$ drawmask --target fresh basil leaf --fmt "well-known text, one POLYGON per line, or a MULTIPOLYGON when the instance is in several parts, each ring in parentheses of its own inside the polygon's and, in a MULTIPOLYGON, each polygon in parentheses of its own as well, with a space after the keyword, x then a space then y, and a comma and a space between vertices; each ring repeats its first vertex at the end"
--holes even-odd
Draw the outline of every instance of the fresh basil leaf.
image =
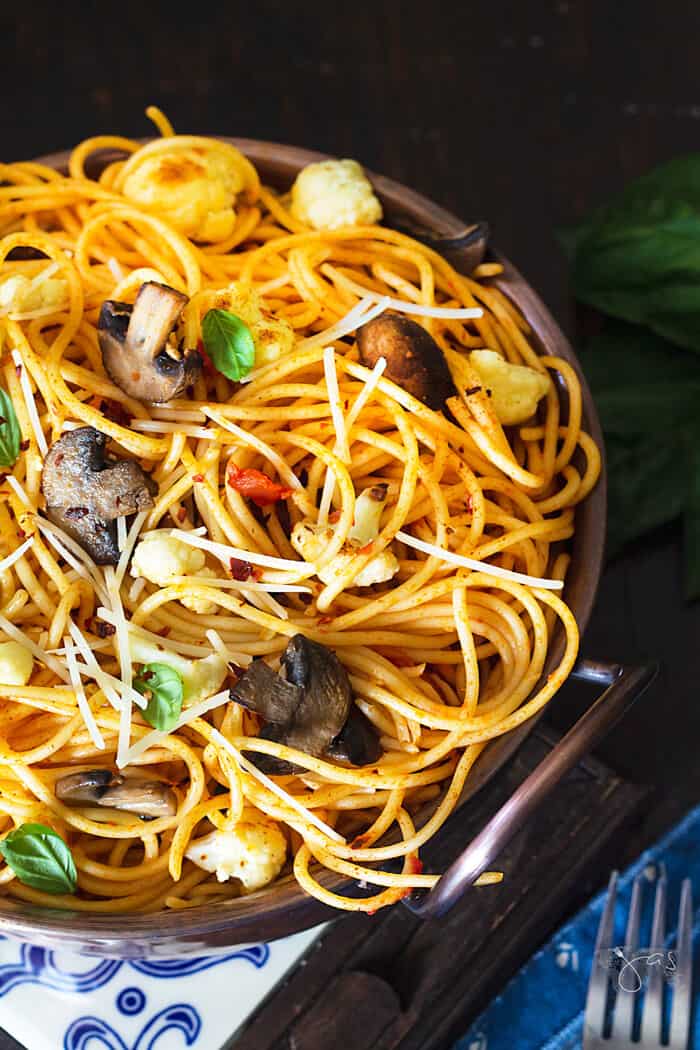
POLYGON ((0 388, 0 467, 13 467, 19 455, 21 439, 21 431, 11 398, 4 389, 0 388))
POLYGON ((692 155, 671 162, 636 180, 606 205, 593 212, 577 229, 562 234, 562 242, 572 261, 572 274, 576 297, 607 313, 632 322, 646 325, 673 342, 700 352, 700 155, 692 155))
POLYGON ((51 828, 39 823, 26 823, 9 833, 0 843, 0 853, 21 882, 33 888, 52 894, 70 894, 75 892, 77 881, 77 873, 70 849, 58 833, 51 828))
POLYGON ((155 728, 164 731, 169 731, 175 726, 181 713, 184 688, 183 679, 179 672, 167 664, 159 663, 151 663, 145 665, 134 681, 134 687, 147 698, 148 702, 143 714, 146 721, 155 728))
POLYGON ((236 315, 224 309, 211 309, 205 315, 202 322, 202 337, 205 349, 217 370, 232 380, 238 381, 246 376, 253 367, 255 359, 255 344, 249 327, 236 315))

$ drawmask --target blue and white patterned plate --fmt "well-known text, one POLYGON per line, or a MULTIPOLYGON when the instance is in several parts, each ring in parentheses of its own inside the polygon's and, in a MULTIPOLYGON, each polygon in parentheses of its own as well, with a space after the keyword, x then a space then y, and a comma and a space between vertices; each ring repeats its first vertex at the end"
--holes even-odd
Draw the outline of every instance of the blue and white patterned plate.
POLYGON ((0 937, 0 1027, 30 1050, 183 1050, 186 1046, 201 1050, 219 1050, 318 935, 320 927, 278 941, 239 947, 226 955, 175 960, 112 960, 54 952, 0 937))

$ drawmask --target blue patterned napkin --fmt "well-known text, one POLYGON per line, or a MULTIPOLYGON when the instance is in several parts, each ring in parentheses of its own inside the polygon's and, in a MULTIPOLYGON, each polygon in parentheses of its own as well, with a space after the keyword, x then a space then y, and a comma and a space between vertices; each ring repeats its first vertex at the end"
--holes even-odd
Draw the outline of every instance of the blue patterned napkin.
MULTIPOLYGON (((474 1023, 453 1050, 581 1050, 584 1007, 597 930, 606 895, 602 892, 556 934, 522 969, 474 1023)), ((616 924, 617 945, 624 945, 624 930, 634 877, 642 871, 650 881, 645 893, 645 917, 639 944, 648 944, 655 880, 660 862, 665 865, 669 882, 668 947, 675 947, 676 922, 681 880, 687 876, 693 880, 695 903, 693 938, 695 967, 693 984, 695 1008, 689 1047, 700 1050, 700 1024, 697 1006, 700 995, 700 836, 700 810, 699 806, 627 870, 619 882, 616 924)), ((628 970, 626 976, 635 981, 635 973, 628 970)))

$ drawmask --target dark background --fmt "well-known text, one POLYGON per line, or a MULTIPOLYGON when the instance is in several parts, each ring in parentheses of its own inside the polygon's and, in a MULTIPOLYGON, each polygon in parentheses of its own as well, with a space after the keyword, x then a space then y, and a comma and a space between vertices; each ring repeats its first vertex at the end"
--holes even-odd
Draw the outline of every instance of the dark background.
MULTIPOLYGON (((528 277, 575 339, 575 320, 564 261, 552 232, 654 164, 697 148, 700 131, 700 4, 642 0, 458 0, 454 2, 381 0, 374 3, 202 3, 189 5, 144 3, 66 5, 29 2, 0 14, 2 49, 0 139, 6 160, 23 159, 69 146, 94 133, 150 134, 143 110, 149 102, 162 106, 180 132, 223 133, 294 143, 360 159, 365 165, 412 185, 467 219, 489 219, 498 245, 528 277)), ((657 786, 645 818, 620 844, 619 864, 624 862, 699 799, 700 765, 696 759, 700 713, 698 690, 700 609, 683 604, 679 530, 672 528, 655 534, 608 568, 584 647, 586 655, 630 661, 660 656, 665 664, 664 676, 599 750, 622 773, 657 786)), ((579 694, 557 698, 549 718, 565 726, 581 703, 579 694)))

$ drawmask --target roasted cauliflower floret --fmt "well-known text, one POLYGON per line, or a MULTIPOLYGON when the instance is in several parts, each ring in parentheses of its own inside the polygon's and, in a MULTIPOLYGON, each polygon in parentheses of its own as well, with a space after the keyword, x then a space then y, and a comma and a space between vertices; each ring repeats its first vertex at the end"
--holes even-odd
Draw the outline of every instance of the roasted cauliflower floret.
POLYGON ((237 877, 248 892, 262 888, 278 876, 285 862, 288 843, 276 823, 270 820, 262 820, 254 823, 246 821, 239 822, 233 830, 217 830, 191 843, 185 854, 187 858, 206 871, 215 873, 220 882, 237 877))
POLYGON ((541 398, 545 396, 550 388, 550 380, 548 375, 536 371, 528 366, 512 364, 495 351, 485 349, 471 351, 470 361, 486 389, 491 392, 493 407, 500 422, 505 425, 522 424, 533 415, 541 398))
POLYGON ((188 706, 212 695, 220 690, 228 672, 226 660, 216 652, 202 659, 190 660, 170 650, 163 649, 133 632, 129 633, 129 649, 133 663, 165 663, 178 672, 183 680, 183 700, 188 706))
POLYGON ((256 290, 246 285, 233 283, 225 289, 217 293, 211 303, 212 307, 228 310, 235 315, 247 325, 251 332, 255 346, 255 366, 258 367, 272 362, 292 350, 295 342, 295 334, 291 326, 285 319, 277 317, 266 307, 262 298, 256 290))
POLYGON ((236 219, 235 197, 244 187, 243 177, 233 158, 223 152, 200 147, 195 149, 165 151, 144 158, 135 169, 126 175, 121 190, 126 198, 164 218, 184 235, 197 241, 214 242, 225 240, 233 231, 236 219))
MULTIPOLYGON (((143 577, 160 587, 166 587, 174 583, 179 576, 194 576, 216 578, 216 572, 205 565, 205 555, 201 550, 192 547, 164 530, 155 530, 143 537, 136 547, 131 562, 130 572, 135 577, 143 577)), ((190 596, 183 583, 183 591, 179 600, 187 608, 201 615, 207 615, 215 611, 216 604, 198 596, 190 596)))
POLYGON ((15 685, 24 686, 29 682, 33 668, 33 656, 25 647, 14 641, 8 641, 0 644, 0 683, 7 685, 15 685))
MULTIPOLYGON (((326 585, 331 584, 336 577, 345 572, 351 559, 378 536, 381 515, 386 498, 386 488, 382 485, 363 491, 356 500, 354 524, 348 535, 348 542, 330 562, 318 571, 318 577, 326 585)), ((291 543, 304 560, 312 563, 318 560, 327 548, 333 537, 333 527, 298 521, 291 534, 291 543)), ((399 569, 398 561, 392 552, 385 549, 372 558, 357 574, 352 582, 352 586, 365 587, 391 579, 399 569)))
POLYGON ((345 226, 374 224, 382 219, 382 208, 360 164, 352 159, 324 161, 310 164, 303 168, 292 187, 291 213, 301 222, 315 229, 333 229, 345 226))
POLYGON ((12 313, 23 313, 39 310, 61 308, 68 300, 68 288, 65 279, 58 277, 48 277, 39 283, 22 274, 16 274, 0 282, 0 311, 12 313))

